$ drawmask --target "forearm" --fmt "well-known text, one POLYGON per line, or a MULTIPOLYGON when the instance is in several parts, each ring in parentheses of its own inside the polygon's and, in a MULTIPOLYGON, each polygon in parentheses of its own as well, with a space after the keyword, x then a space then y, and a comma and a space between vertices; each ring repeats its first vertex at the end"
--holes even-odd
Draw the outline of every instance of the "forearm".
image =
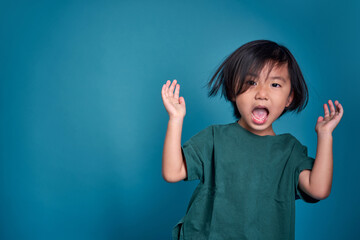
POLYGON ((165 180, 169 182, 174 182, 178 181, 182 179, 181 173, 184 169, 184 164, 183 157, 181 149, 181 135, 182 131, 183 119, 169 119, 168 126, 165 138, 162 161, 162 173, 165 180))
POLYGON ((333 172, 333 138, 331 133, 327 134, 318 134, 318 140, 316 157, 310 176, 310 186, 311 192, 315 195, 319 196, 322 198, 328 197, 331 191, 333 172))

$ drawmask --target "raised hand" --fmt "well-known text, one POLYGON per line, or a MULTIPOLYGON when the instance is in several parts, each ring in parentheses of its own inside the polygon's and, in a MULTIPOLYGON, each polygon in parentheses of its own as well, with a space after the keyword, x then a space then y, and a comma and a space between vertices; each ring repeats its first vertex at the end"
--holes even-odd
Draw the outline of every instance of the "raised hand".
POLYGON ((343 115, 343 108, 341 104, 337 101, 335 101, 335 107, 331 100, 329 100, 328 103, 330 107, 330 111, 329 113, 328 105, 324 103, 324 117, 320 116, 321 117, 318 117, 317 123, 315 129, 318 134, 331 134, 336 127, 340 121, 343 115), (336 105, 336 110, 335 108, 336 105))
POLYGON ((177 119, 182 120, 185 116, 186 112, 185 101, 183 97, 179 97, 180 87, 179 83, 177 85, 177 80, 173 80, 172 84, 170 85, 171 81, 169 80, 163 85, 161 93, 163 102, 170 119, 177 119), (174 91, 175 88, 175 93, 174 91))

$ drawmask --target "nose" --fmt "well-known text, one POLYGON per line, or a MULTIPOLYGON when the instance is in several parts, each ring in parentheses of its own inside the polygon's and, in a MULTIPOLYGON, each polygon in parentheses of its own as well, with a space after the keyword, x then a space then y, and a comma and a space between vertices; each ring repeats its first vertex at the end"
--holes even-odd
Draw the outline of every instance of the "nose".
POLYGON ((268 94, 266 88, 263 84, 258 84, 257 89, 255 96, 255 99, 262 100, 268 100, 268 94))

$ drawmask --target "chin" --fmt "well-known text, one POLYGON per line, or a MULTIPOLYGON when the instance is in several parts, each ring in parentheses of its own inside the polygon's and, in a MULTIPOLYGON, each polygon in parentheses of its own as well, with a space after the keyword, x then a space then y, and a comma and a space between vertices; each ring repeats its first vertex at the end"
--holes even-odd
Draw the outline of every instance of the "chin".
POLYGON ((253 128, 253 129, 257 131, 264 131, 270 128, 270 126, 266 125, 267 126, 261 125, 262 126, 256 125, 251 127, 253 128))
POLYGON ((266 131, 270 129, 272 129, 272 121, 268 121, 270 120, 268 118, 267 121, 265 123, 259 124, 255 123, 251 121, 250 124, 248 124, 249 127, 256 131, 266 131))

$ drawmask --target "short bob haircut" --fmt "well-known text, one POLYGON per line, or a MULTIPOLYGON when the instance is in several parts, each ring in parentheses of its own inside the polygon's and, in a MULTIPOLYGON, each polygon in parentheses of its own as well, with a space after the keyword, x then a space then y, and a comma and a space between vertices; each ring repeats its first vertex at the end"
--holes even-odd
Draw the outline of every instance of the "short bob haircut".
POLYGON ((232 103, 235 118, 240 119, 241 117, 236 105, 236 96, 246 91, 248 89, 244 85, 245 79, 248 74, 259 74, 265 65, 269 64, 269 74, 274 66, 281 66, 287 63, 288 65, 288 70, 291 82, 291 88, 290 95, 293 91, 294 96, 290 105, 286 107, 280 116, 289 111, 295 111, 298 113, 306 107, 308 100, 308 89, 301 71, 294 57, 287 48, 272 41, 266 40, 254 40, 243 45, 236 50, 229 56, 225 60, 216 71, 211 80, 207 83, 207 87, 210 89, 208 95, 210 97, 215 96, 221 87, 222 89, 221 96, 224 96, 226 100, 232 103))

